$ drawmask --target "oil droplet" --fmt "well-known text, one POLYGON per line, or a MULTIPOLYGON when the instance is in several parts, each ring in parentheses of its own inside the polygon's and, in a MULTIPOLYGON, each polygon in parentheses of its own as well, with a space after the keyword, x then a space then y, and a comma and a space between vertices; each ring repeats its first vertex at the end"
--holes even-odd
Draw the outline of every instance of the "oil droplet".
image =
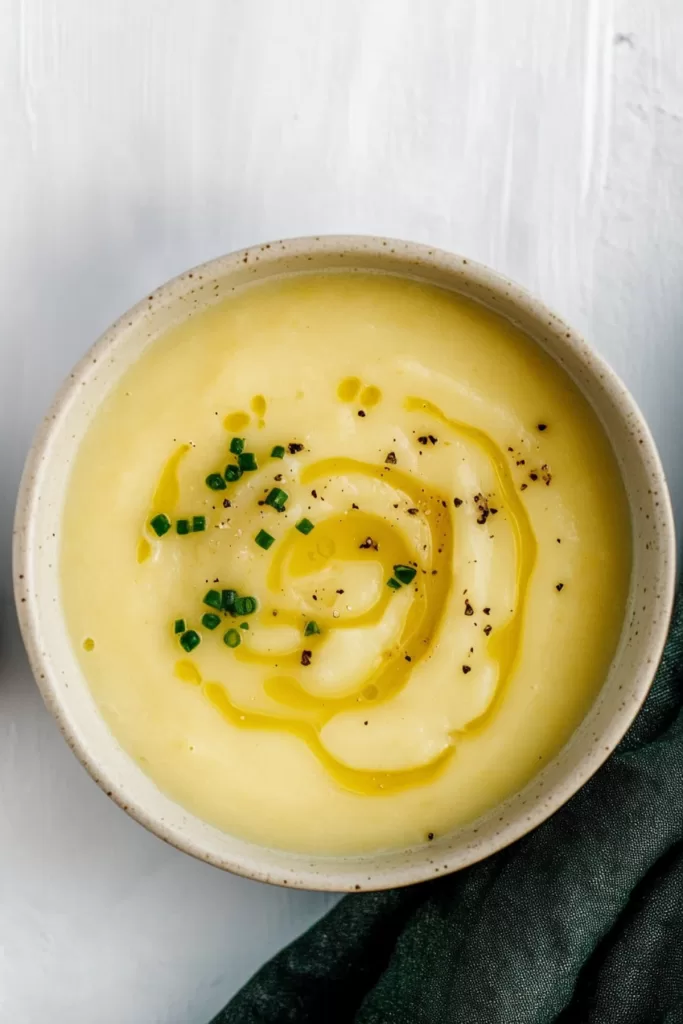
POLYGON ((249 414, 242 412, 236 412, 227 415, 224 420, 224 425, 226 429, 236 431, 241 429, 249 424, 250 420, 249 414))
POLYGON ((137 557, 137 562, 141 564, 149 558, 151 554, 151 545, 146 538, 142 537, 138 541, 136 557, 137 557))
POLYGON ((202 683, 201 675, 195 665, 191 661, 181 660, 176 663, 174 671, 175 675, 180 679, 184 681, 198 686, 202 683))
POLYGON ((371 407, 377 405, 381 399, 382 395, 380 389, 374 386, 369 386, 364 388, 360 396, 360 404, 367 407, 371 407))
POLYGON ((265 415, 267 404, 264 395, 255 395, 251 401, 251 408, 255 415, 262 419, 265 415))
POLYGON ((82 645, 84 650, 89 652, 93 650, 95 646, 95 642, 91 637, 84 638, 83 645, 82 645))
POLYGON ((356 396, 361 386, 361 382, 359 378, 355 377, 347 377, 342 380, 338 386, 337 393, 340 400, 344 402, 351 402, 356 396))

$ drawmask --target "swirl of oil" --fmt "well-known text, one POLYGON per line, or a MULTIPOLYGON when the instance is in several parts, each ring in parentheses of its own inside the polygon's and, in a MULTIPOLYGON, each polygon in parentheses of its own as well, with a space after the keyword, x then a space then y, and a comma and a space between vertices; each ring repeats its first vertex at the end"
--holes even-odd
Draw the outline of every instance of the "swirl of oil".
MULTIPOLYGON (((430 533, 429 562, 411 584, 415 592, 398 643, 385 651, 378 667, 349 693, 337 697, 311 695, 299 682, 299 653, 278 656, 278 673, 265 680, 264 690, 279 709, 255 712, 234 702, 222 682, 204 681, 194 663, 186 660, 176 664, 176 676, 199 687, 218 712, 236 728, 286 732, 304 742, 326 771, 345 789, 364 795, 389 793, 430 782, 442 772, 455 749, 454 735, 449 746, 431 762, 408 770, 383 771, 352 768, 332 756, 321 741, 322 728, 338 713, 388 702, 405 686, 414 668, 429 652, 442 627, 441 614, 452 586, 453 534, 450 505, 440 493, 430 493, 409 474, 393 466, 377 466, 346 457, 334 457, 306 466, 299 481, 305 485, 342 476, 363 476, 387 483, 422 517, 430 533), (403 655, 408 645, 415 655, 409 663, 403 655), (439 555, 439 573, 431 572, 437 551, 439 555)), ((484 431, 449 417, 430 401, 412 396, 405 399, 405 410, 430 416, 452 432, 478 446, 485 453, 495 473, 499 503, 506 508, 514 539, 517 569, 516 592, 513 616, 487 639, 488 652, 498 664, 498 680, 495 695, 483 715, 466 726, 467 731, 483 728, 498 706, 519 655, 527 593, 536 558, 537 544, 526 509, 520 498, 501 449, 484 431)), ((286 578, 323 569, 332 557, 348 562, 359 558, 358 535, 376 537, 379 550, 375 556, 388 576, 393 564, 410 562, 414 555, 407 542, 384 518, 360 511, 351 518, 337 513, 317 522, 314 535, 290 531, 275 551, 266 583, 273 594, 286 592, 286 578)), ((335 619, 322 608, 316 617, 324 633, 379 623, 393 594, 385 587, 372 608, 344 621, 335 619)), ((185 450, 179 449, 168 462, 152 502, 153 513, 162 499, 177 498, 176 470, 185 450)), ((233 652, 237 660, 269 663, 273 656, 242 646, 233 652)), ((278 623, 301 627, 301 613, 284 609, 279 602, 278 623)), ((265 607, 260 614, 261 625, 268 626, 271 610, 265 607)), ((312 649, 323 640, 313 635, 305 640, 312 649)))

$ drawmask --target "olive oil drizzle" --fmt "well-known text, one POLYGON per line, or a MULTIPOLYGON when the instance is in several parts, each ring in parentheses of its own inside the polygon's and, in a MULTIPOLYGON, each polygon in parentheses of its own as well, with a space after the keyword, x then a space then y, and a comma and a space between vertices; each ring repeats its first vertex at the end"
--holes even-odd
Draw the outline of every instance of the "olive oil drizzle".
MULTIPOLYGON (((203 681, 198 669, 189 661, 178 661, 175 672, 178 677, 201 687, 204 695, 226 720, 238 728, 286 732, 305 743, 323 767, 341 787, 361 795, 379 795, 425 784, 437 778, 454 752, 455 735, 450 736, 450 745, 430 763, 402 771, 356 770, 333 757, 321 741, 321 730, 339 712, 375 708, 401 692, 416 665, 427 656, 444 625, 441 618, 452 585, 453 535, 450 502, 393 465, 376 466, 343 456, 318 461, 303 469, 300 480, 303 485, 344 477, 362 476, 378 480, 391 487, 400 515, 416 508, 429 530, 428 551, 420 553, 420 569, 410 587, 413 591, 399 642, 383 653, 382 662, 352 693, 334 697, 313 695, 303 685, 299 652, 277 655, 278 672, 264 680, 264 691, 280 708, 270 711, 252 711, 233 702, 222 682, 203 681), (408 662, 404 655, 407 647, 414 653, 408 662)), ((394 564, 416 562, 415 553, 391 517, 387 519, 359 510, 333 514, 317 522, 314 532, 304 535, 294 529, 282 538, 274 554, 266 582, 278 606, 277 624, 302 628, 302 611, 284 608, 288 593, 286 580, 317 573, 334 561, 360 560, 379 563, 386 578, 394 564), (357 537, 366 535, 376 540, 376 549, 360 551, 357 537)), ((518 659, 528 589, 538 550, 531 524, 500 448, 484 431, 446 416, 437 405, 415 396, 404 400, 407 411, 424 413, 479 447, 488 457, 496 475, 499 503, 505 508, 514 538, 517 565, 516 596, 512 617, 483 641, 499 666, 497 690, 487 710, 466 727, 466 731, 483 728, 494 712, 518 659)), ((323 634, 307 637, 306 644, 312 648, 324 641, 325 632, 379 623, 394 593, 385 587, 373 607, 357 615, 334 618, 330 609, 321 604, 315 614, 323 634)), ((156 509, 161 501, 177 500, 177 466, 185 451, 181 448, 168 462, 151 506, 156 509)), ((242 645, 234 651, 234 657, 245 662, 273 663, 275 657, 242 645)), ((274 620, 266 607, 259 614, 260 625, 267 628, 274 620)))
POLYGON ((167 513, 174 510, 179 498, 178 470, 182 460, 191 447, 189 444, 182 444, 169 458, 162 471, 156 488, 152 497, 148 513, 137 544, 137 563, 144 563, 152 554, 152 545, 147 535, 146 524, 156 515, 160 513, 167 513))

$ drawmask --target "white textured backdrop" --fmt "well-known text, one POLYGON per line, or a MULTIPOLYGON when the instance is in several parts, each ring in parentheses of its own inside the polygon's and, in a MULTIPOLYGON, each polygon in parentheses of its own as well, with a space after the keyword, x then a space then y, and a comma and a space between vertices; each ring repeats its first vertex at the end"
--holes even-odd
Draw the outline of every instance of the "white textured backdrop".
POLYGON ((166 278, 197 262, 253 242, 306 233, 343 232, 380 233, 431 242, 484 261, 528 286, 587 335, 620 372, 639 400, 659 441, 679 515, 683 507, 683 283, 683 6, 676 0, 216 0, 0 0, 0 763, 0 1022, 13 1024, 204 1024, 261 961, 329 906, 333 898, 278 890, 232 878, 169 849, 127 818, 92 784, 67 750, 36 694, 18 636, 11 600, 9 537, 16 488, 31 434, 63 375, 114 317, 166 278))

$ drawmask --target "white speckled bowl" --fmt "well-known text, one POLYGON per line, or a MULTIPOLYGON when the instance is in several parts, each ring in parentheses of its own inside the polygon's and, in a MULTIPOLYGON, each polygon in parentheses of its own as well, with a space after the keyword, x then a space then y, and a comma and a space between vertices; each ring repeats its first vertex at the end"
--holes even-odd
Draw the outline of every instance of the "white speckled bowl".
POLYGON ((652 682, 666 636, 674 590, 674 529, 666 482, 651 435, 630 394, 614 374, 574 332, 526 292, 486 268, 449 253, 406 242, 366 237, 301 238, 259 246, 220 258, 172 280, 137 305, 113 325, 74 370, 41 427, 27 461, 18 499, 14 555, 15 593, 23 636, 38 685, 72 749, 101 787, 132 816, 169 843, 215 865, 263 881, 310 889, 347 890, 376 889, 409 884, 462 868, 504 847, 546 819, 586 782, 614 748, 639 710, 652 682), (108 391, 143 348, 175 322, 192 315, 246 283, 274 275, 336 268, 382 270, 418 278, 472 297, 516 322, 566 369, 599 414, 619 460, 631 507, 634 553, 630 596, 619 647, 599 696, 588 716, 558 756, 522 791, 477 821, 427 845, 354 858, 307 856, 263 848, 220 831, 192 815, 164 795, 121 748, 100 715, 69 641, 59 599, 60 517, 71 466, 88 424, 108 391))

